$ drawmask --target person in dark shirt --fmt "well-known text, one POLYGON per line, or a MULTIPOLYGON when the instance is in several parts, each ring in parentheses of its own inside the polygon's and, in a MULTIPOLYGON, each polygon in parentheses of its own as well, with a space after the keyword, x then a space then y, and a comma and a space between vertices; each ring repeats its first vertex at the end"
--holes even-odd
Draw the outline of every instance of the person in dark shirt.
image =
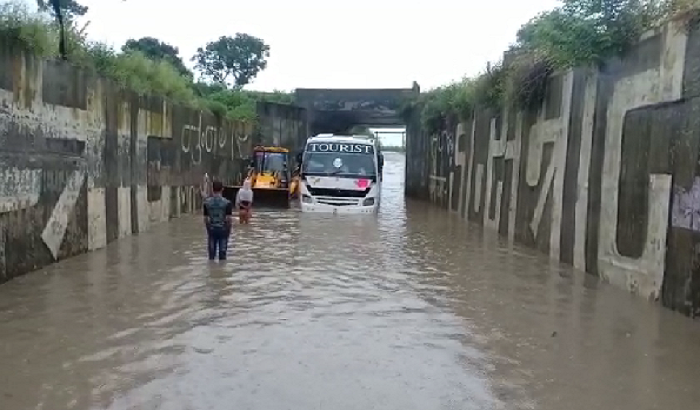
POLYGON ((233 205, 230 201, 222 196, 223 188, 223 184, 219 181, 215 180, 212 184, 212 195, 204 200, 203 209, 204 220, 208 235, 208 255, 210 260, 214 260, 218 249, 218 254, 219 260, 226 260, 227 253, 228 239, 230 235, 232 225, 233 205))

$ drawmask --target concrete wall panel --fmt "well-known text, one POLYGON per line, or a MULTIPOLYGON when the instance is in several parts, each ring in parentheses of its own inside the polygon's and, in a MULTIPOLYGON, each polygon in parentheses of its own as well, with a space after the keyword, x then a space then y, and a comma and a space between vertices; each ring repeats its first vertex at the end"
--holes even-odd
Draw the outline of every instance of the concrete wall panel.
POLYGON ((666 306, 696 317, 700 310, 700 139, 700 87, 697 74, 700 69, 700 30, 696 27, 689 31, 672 21, 667 26, 646 34, 624 59, 611 60, 600 69, 578 69, 554 75, 548 86, 545 100, 537 112, 518 112, 511 107, 498 113, 476 110, 473 123, 473 140, 466 143, 465 153, 450 158, 451 153, 433 150, 422 141, 439 139, 439 135, 454 135, 459 127, 450 125, 439 134, 426 138, 421 132, 408 128, 406 194, 443 204, 435 189, 434 178, 452 176, 452 193, 461 197, 451 205, 468 221, 475 222, 517 241, 538 248, 553 260, 568 263, 651 300, 659 300, 666 306), (420 174, 419 169, 429 169, 428 175, 420 174))

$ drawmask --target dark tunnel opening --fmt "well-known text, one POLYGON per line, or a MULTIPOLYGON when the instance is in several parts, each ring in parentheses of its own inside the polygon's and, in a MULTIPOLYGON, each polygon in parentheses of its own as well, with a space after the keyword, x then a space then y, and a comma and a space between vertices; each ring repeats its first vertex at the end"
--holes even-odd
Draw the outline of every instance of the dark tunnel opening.
POLYGON ((361 121, 361 116, 354 112, 346 111, 316 111, 312 123, 311 122, 312 136, 321 133, 345 134, 349 133, 356 125, 360 125, 361 121))

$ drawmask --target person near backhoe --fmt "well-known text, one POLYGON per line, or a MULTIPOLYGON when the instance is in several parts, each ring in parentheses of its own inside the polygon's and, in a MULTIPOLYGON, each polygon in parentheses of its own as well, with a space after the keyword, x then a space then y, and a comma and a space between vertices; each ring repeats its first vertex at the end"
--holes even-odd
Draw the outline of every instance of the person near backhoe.
POLYGON ((243 185, 236 195, 235 206, 238 210, 239 216, 239 224, 249 224, 252 213, 253 193, 251 186, 251 180, 248 178, 244 181, 243 185))
POLYGON ((208 254, 209 260, 214 260, 217 255, 217 250, 219 260, 226 260, 227 254, 228 240, 231 232, 233 213, 233 204, 227 199, 222 196, 223 190, 223 185, 221 181, 215 180, 212 184, 212 190, 211 195, 204 200, 203 207, 203 211, 204 221, 208 237, 208 254))

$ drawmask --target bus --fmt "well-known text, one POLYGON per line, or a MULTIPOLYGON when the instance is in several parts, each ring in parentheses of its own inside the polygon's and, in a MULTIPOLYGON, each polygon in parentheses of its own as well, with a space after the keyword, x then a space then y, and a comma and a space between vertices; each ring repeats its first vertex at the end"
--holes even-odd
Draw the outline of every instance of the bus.
POLYGON ((378 142, 373 138, 353 135, 349 136, 322 134, 308 138, 301 157, 299 192, 301 212, 362 213, 375 213, 379 208, 382 177, 383 159, 378 142))

